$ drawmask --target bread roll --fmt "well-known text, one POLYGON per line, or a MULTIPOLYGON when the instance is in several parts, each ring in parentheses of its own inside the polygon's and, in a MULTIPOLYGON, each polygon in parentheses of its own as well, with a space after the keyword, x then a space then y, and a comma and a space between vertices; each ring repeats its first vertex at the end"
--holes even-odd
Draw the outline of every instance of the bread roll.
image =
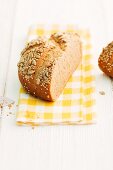
POLYGON ((18 64, 18 73, 20 81, 23 86, 27 92, 37 97, 50 101, 55 101, 59 96, 63 90, 70 77, 80 63, 82 55, 82 50, 80 38, 76 33, 56 33, 52 35, 51 35, 49 39, 45 39, 41 37, 28 43, 23 51, 22 51, 20 60, 18 64))
POLYGON ((113 77, 113 42, 112 42, 105 47, 100 55, 99 59, 98 60, 98 64, 101 70, 107 75, 111 77, 113 77))

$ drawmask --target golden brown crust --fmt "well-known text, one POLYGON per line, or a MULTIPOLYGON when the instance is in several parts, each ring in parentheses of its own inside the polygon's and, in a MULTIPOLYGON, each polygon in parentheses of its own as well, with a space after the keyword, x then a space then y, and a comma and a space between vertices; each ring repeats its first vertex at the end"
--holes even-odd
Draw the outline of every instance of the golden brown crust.
POLYGON ((62 91, 69 78, 78 65, 80 61, 81 57, 81 44, 80 39, 77 34, 67 33, 61 33, 59 34, 53 34, 49 39, 45 41, 43 38, 38 40, 34 40, 29 43, 22 52, 20 60, 18 64, 18 73, 20 81, 23 86, 27 92, 37 97, 39 97, 45 100, 52 101, 56 100, 62 91))
POLYGON ((105 47, 100 55, 99 59, 98 60, 98 64, 100 69, 107 75, 111 77, 113 77, 113 42, 112 42, 105 47))
POLYGON ((28 93, 34 96, 34 97, 38 97, 45 100, 49 101, 53 101, 52 100, 50 92, 49 88, 50 90, 50 87, 49 85, 47 86, 48 90, 44 90, 46 89, 42 86, 36 84, 33 79, 29 80, 29 81, 25 79, 24 78, 22 75, 23 74, 18 73, 19 77, 19 79, 24 88, 27 92, 28 93))

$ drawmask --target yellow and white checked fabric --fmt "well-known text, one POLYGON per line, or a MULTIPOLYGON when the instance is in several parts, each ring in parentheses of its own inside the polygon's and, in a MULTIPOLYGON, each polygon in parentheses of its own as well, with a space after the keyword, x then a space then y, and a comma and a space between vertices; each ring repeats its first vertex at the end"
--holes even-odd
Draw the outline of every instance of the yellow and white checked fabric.
POLYGON ((49 26, 43 25, 35 25, 37 26, 32 26, 29 31, 27 38, 28 38, 27 41, 29 41, 40 36, 44 35, 48 36, 51 32, 52 33, 59 31, 77 32, 81 37, 83 44, 83 53, 82 62, 78 68, 72 76, 66 86, 63 92, 60 96, 56 102, 47 102, 33 97, 26 93, 22 87, 20 89, 19 101, 19 105, 17 115, 17 124, 22 125, 20 124, 40 125, 66 124, 90 124, 95 122, 95 100, 94 96, 95 88, 94 84, 95 78, 93 71, 93 67, 91 63, 91 59, 92 57, 91 53, 90 34, 88 30, 80 29, 73 25, 59 26, 61 25, 53 25, 49 26))

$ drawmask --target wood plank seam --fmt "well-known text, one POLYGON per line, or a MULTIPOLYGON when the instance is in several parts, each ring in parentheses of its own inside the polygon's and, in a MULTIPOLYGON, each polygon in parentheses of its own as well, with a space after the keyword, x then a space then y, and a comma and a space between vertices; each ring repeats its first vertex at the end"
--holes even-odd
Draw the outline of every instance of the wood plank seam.
MULTIPOLYGON (((16 12, 17 8, 18 0, 16 0, 15 2, 14 0, 13 10, 14 8, 13 13, 12 17, 13 15, 12 22, 11 30, 10 41, 9 47, 9 51, 8 55, 9 53, 8 57, 7 68, 5 78, 4 86, 3 93, 3 97, 5 97, 5 92, 7 83, 8 75, 10 61, 11 55, 12 44, 12 40, 14 29, 14 23, 16 16, 16 12)), ((0 117, 1 115, 0 120, 0 126, 2 123, 2 118, 3 110, 5 109, 1 108, 0 111, 0 117)), ((1 127, 0 130, 1 132, 1 127)))

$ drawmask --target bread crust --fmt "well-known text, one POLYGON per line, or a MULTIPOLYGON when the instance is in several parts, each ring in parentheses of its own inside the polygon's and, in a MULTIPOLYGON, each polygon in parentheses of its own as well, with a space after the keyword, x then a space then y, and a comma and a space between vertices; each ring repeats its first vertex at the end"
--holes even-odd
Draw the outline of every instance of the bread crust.
POLYGON ((105 48, 104 47, 99 57, 98 61, 98 65, 101 70, 108 76, 112 77, 113 79, 113 42, 109 43, 105 48))
POLYGON ((79 64, 81 60, 82 54, 82 48, 80 38, 77 34, 73 33, 59 33, 55 34, 54 34, 47 40, 46 41, 40 38, 40 42, 39 41, 38 39, 34 41, 29 43, 22 52, 20 62, 19 60, 18 67, 18 71, 19 79, 25 90, 32 95, 48 101, 55 101, 59 96, 63 90, 68 80, 79 64), (42 51, 38 57, 36 58, 37 53, 38 51, 42 51), (29 65, 29 61, 34 64, 29 65), (40 43, 43 43, 42 44, 39 49, 39 47, 40 43))

